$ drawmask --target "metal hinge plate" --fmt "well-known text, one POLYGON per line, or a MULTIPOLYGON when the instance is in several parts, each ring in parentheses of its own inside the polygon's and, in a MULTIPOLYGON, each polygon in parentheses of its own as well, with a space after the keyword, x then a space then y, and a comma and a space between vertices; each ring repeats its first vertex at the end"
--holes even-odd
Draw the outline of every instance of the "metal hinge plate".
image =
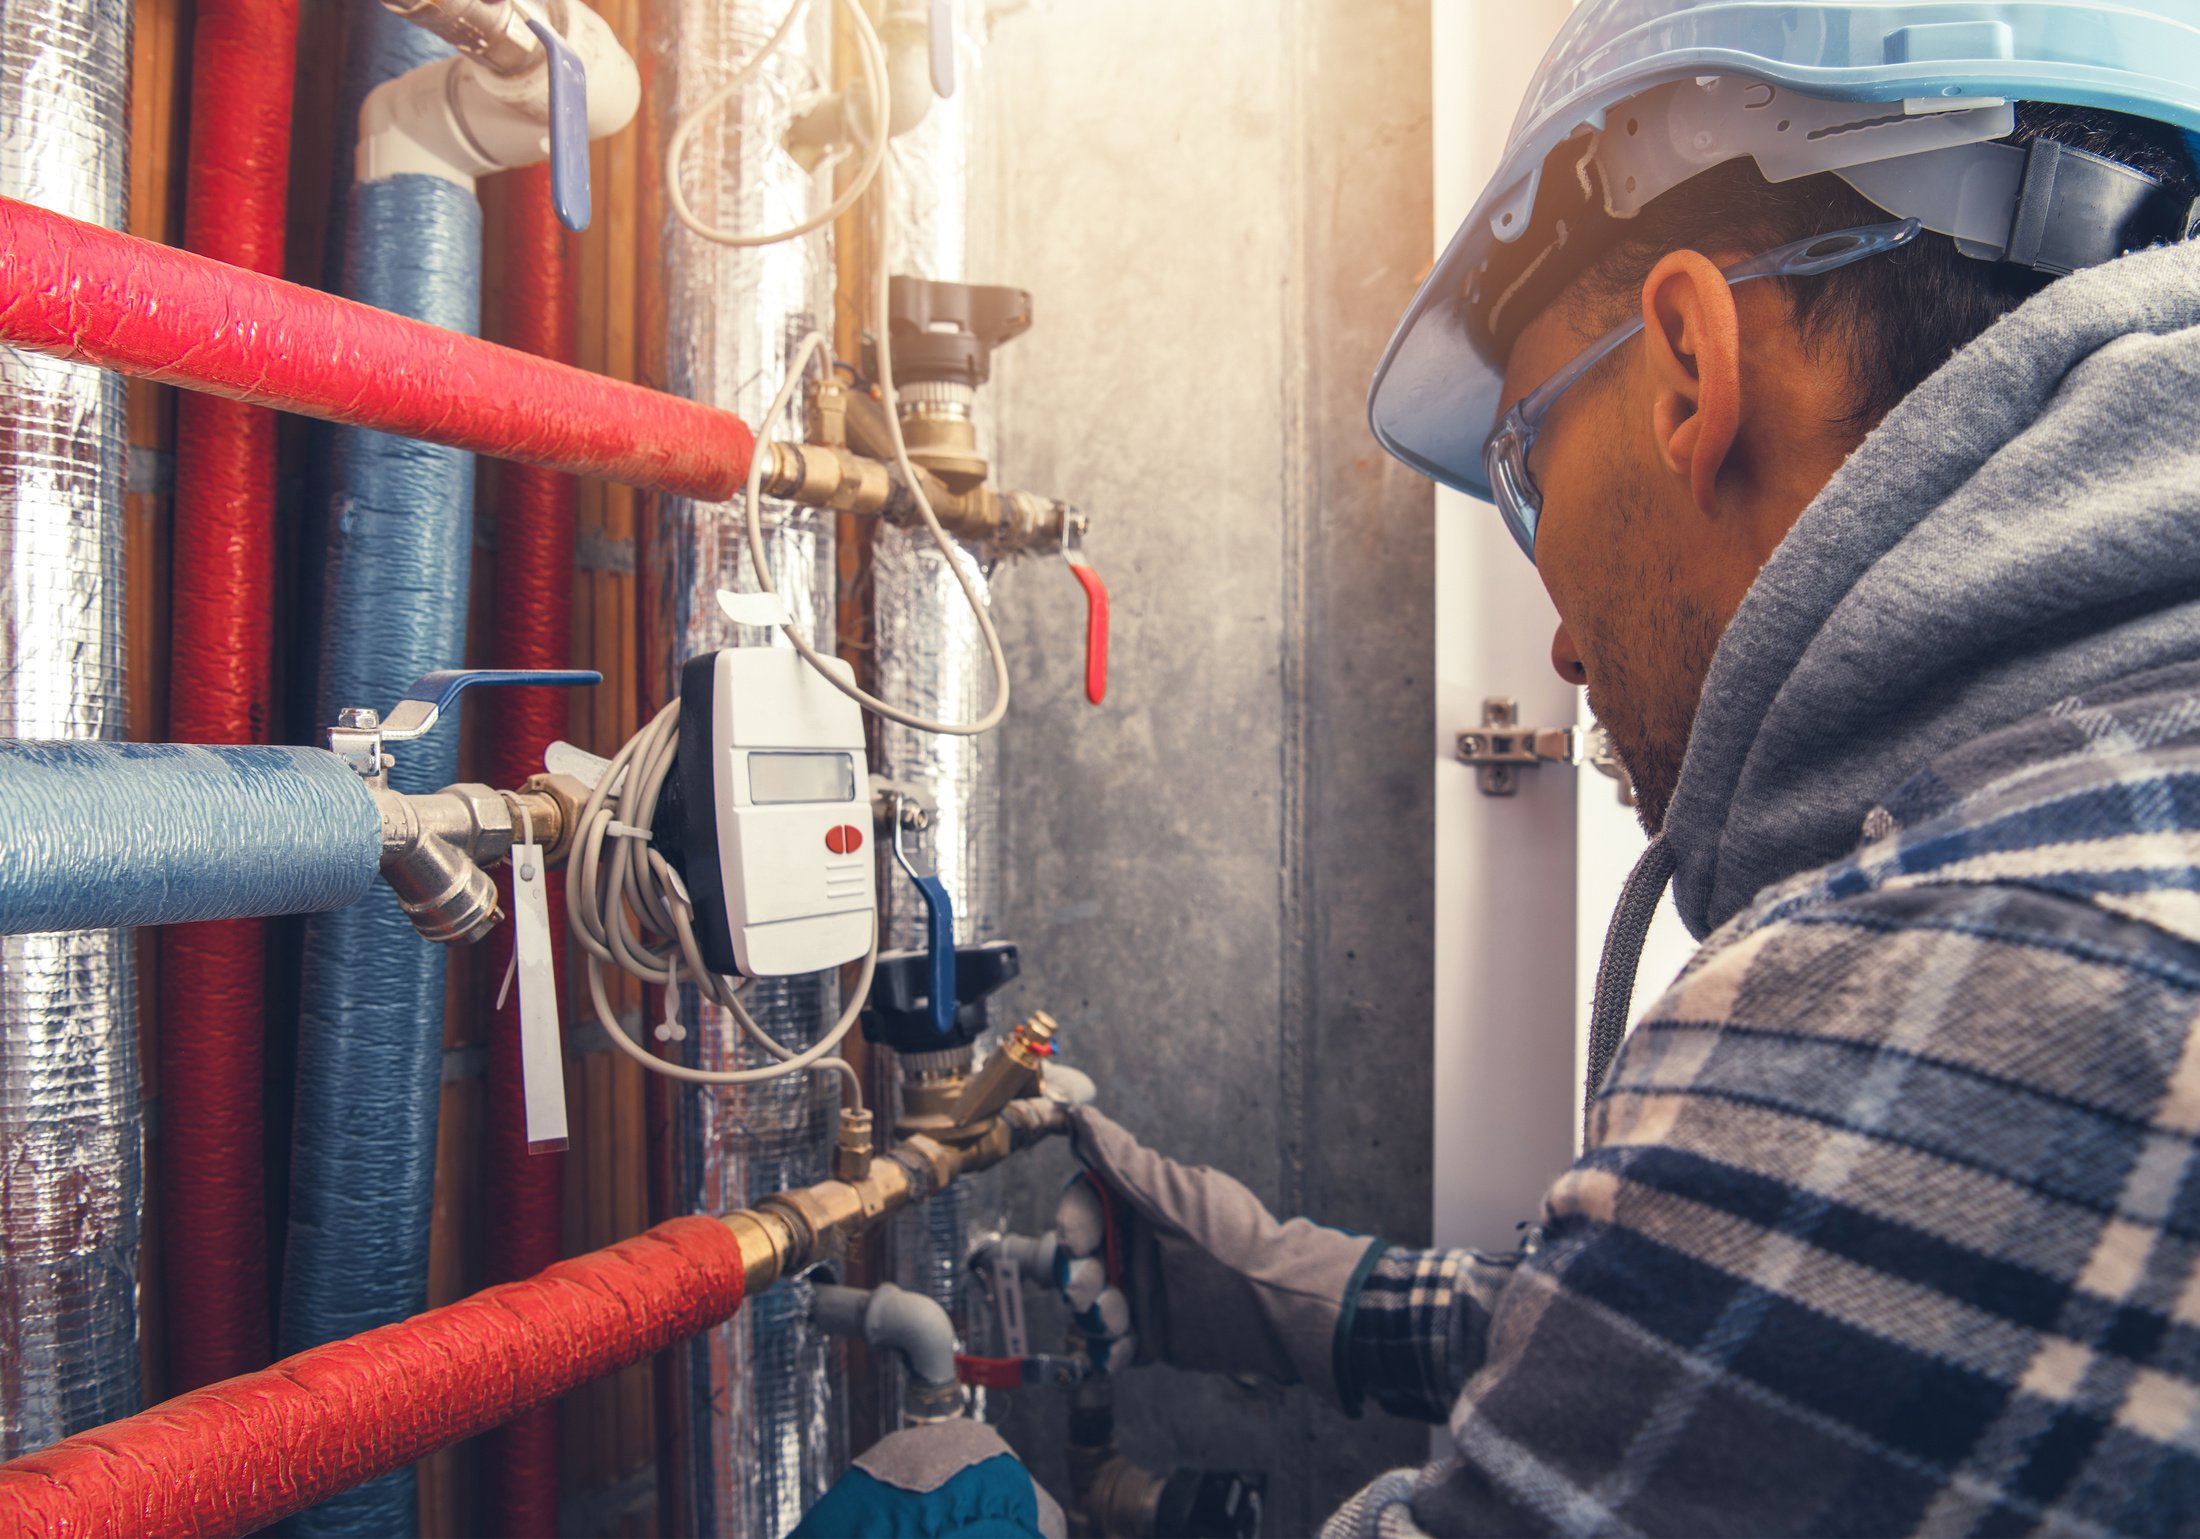
POLYGON ((1459 732, 1456 741, 1456 758, 1476 768, 1479 788, 1487 796, 1511 796, 1518 790, 1518 770, 1546 763, 1589 765, 1617 781, 1621 804, 1633 806, 1633 787, 1602 727, 1531 728, 1519 726, 1517 701, 1510 697, 1490 697, 1484 700, 1482 727, 1459 732))

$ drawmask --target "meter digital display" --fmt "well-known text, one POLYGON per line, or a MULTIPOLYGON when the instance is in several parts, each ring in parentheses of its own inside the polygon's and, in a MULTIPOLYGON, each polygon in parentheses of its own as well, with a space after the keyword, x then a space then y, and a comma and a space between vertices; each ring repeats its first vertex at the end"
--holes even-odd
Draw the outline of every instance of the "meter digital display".
MULTIPOLYGON (((740 647, 692 658, 682 669, 678 774, 683 875, 698 921, 698 940, 704 963, 722 973, 759 977, 813 973, 862 958, 871 943, 875 909, 875 851, 869 847, 872 819, 861 709, 796 652, 783 647, 740 647)), ((853 679, 847 665, 829 659, 826 665, 853 679)))
POLYGON ((804 803, 847 802, 856 799, 856 773, 852 755, 836 753, 751 752, 747 754, 751 801, 760 806, 804 803))

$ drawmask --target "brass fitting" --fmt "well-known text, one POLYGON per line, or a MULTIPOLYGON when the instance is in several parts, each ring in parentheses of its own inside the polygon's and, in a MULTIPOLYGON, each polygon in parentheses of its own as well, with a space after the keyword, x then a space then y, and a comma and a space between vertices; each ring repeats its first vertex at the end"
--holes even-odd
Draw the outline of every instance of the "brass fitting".
POLYGON ((1044 1012, 1035 1012, 1029 1020, 1015 1026, 1002 1044, 965 1082, 948 1113, 952 1125, 959 1129, 993 1117, 1010 1101, 1035 1093, 1039 1086, 1057 1023, 1044 1012))
POLYGON ((590 798, 590 788, 570 774, 543 774, 532 775, 518 790, 503 793, 511 807, 515 830, 524 827, 520 809, 525 808, 538 844, 543 846, 546 862, 555 868, 567 860, 583 807, 590 798))
POLYGON ((870 1111, 843 1107, 840 1113, 839 1131, 834 1158, 833 1172, 835 1180, 852 1183, 863 1181, 868 1175, 873 1156, 873 1117, 870 1111))
POLYGON ((836 444, 774 442, 758 448, 765 460, 761 483, 763 494, 802 505, 863 514, 884 512, 899 490, 887 466, 836 444))
POLYGON ((723 1220, 738 1236, 751 1294, 819 1262, 841 1259, 851 1240, 869 1230, 884 1216, 928 1197, 960 1177, 995 1165, 1015 1151, 1067 1129, 1066 1113, 1058 1103, 1039 1099, 1011 1102, 999 1115, 971 1130, 971 1136, 951 1144, 922 1134, 902 1140, 881 1157, 872 1158, 861 1179, 836 1179, 762 1198, 754 1207, 729 1214, 723 1220))
POLYGON ((1165 1481, 1163 1476, 1149 1472, 1119 1454, 1113 1454, 1087 1474, 1083 1512, 1091 1534, 1117 1539, 1139 1539, 1159 1533, 1156 1520, 1165 1481))
POLYGON ((847 420, 849 387, 839 379, 837 369, 828 369, 825 378, 812 388, 805 409, 805 434, 810 443, 829 448, 845 448, 847 444, 847 420))

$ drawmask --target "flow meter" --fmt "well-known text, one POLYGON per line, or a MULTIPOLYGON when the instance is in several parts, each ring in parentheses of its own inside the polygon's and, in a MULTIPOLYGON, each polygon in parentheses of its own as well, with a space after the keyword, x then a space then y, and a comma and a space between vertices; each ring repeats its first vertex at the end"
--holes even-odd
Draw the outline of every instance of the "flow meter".
MULTIPOLYGON (((676 796, 667 798, 704 961, 716 972, 761 977, 814 973, 860 959, 870 948, 875 920, 874 852, 867 843, 873 815, 860 708, 791 648, 741 646, 695 657, 682 668, 676 796)), ((828 658, 821 665, 853 678, 848 664, 828 658)))

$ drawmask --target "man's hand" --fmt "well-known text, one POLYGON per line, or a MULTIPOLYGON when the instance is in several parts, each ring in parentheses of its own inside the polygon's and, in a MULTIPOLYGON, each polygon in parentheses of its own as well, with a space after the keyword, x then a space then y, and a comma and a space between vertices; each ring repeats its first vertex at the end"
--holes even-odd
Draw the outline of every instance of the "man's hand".
POLYGON ((1301 1382, 1339 1401, 1355 1399, 1340 1369, 1340 1347, 1350 1302, 1384 1247, 1382 1241, 1294 1219, 1279 1223, 1242 1183, 1211 1169, 1186 1167, 1149 1151, 1102 1113, 1085 1106, 1071 1113, 1073 1143, 1088 1172, 1066 1190, 1057 1215, 1062 1280, 1099 1366, 1110 1371, 1122 1365, 1125 1342, 1134 1342, 1136 1361, 1159 1361, 1196 1371, 1257 1373, 1287 1384, 1301 1382))

